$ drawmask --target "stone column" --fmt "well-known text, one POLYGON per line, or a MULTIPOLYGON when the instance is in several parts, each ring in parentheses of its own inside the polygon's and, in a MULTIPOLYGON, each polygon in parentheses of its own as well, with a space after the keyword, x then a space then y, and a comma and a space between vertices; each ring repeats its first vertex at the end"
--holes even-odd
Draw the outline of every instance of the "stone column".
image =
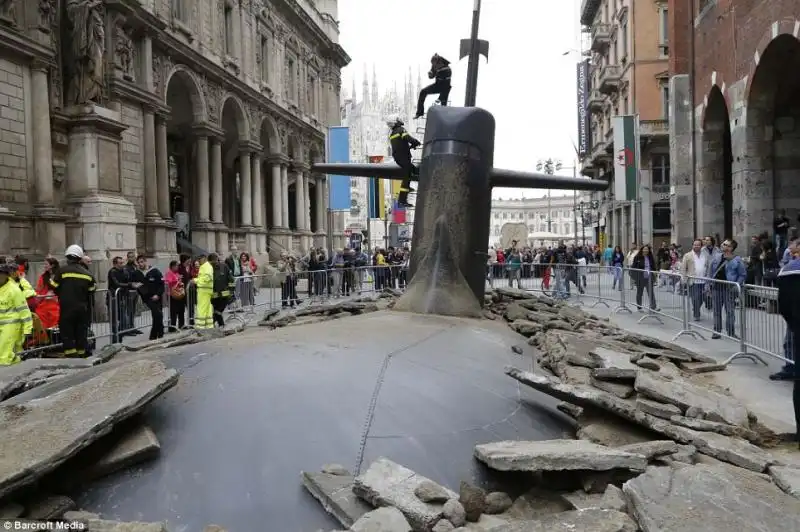
POLYGON ((52 160, 52 151, 49 96, 48 87, 47 66, 43 64, 34 64, 31 68, 32 132, 36 182, 36 203, 38 208, 52 210, 54 202, 52 160))
POLYGON ((256 228, 263 229, 264 227, 262 216, 264 199, 263 194, 261 168, 262 160, 260 154, 256 152, 252 156, 251 160, 252 168, 251 174, 252 184, 253 210, 252 216, 253 218, 253 224, 256 228))
POLYGON ((210 199, 209 182, 209 153, 208 144, 209 140, 207 134, 203 132, 198 134, 196 138, 197 148, 196 152, 197 162, 197 186, 196 191, 198 214, 198 222, 203 223, 209 222, 210 199))
POLYGON ((245 147, 240 152, 240 183, 241 187, 240 192, 240 197, 242 221, 242 227, 247 228, 252 227, 253 223, 252 218, 252 206, 253 200, 251 188, 251 156, 250 147, 245 147))
POLYGON ((211 219, 214 224, 223 224, 223 190, 222 167, 222 139, 218 137, 212 137, 211 142, 211 186, 213 201, 211 219))
POLYGON ((320 176, 316 180, 315 194, 316 202, 316 215, 317 227, 315 228, 316 232, 321 233, 325 232, 326 211, 325 206, 325 178, 320 176))
POLYGON ((272 227, 284 228, 286 223, 282 216, 283 207, 282 170, 281 163, 273 162, 271 167, 272 185, 272 212, 273 218, 272 223, 272 227))
POLYGON ((309 171, 305 170, 302 175, 303 176, 304 198, 304 221, 303 228, 306 232, 311 230, 310 193, 310 185, 311 179, 309 171))
MULTIPOLYGON (((148 221, 156 221, 160 220, 158 205, 158 183, 156 169, 156 156, 155 117, 153 111, 149 109, 144 109, 143 128, 143 157, 145 192, 145 216, 148 221)), ((200 151, 198 150, 198 158, 200 151)))
POLYGON ((166 117, 159 116, 156 125, 156 171, 158 184, 157 189, 158 194, 157 199, 159 215, 165 220, 171 218, 170 207, 170 196, 168 166, 167 129, 166 117))
POLYGON ((281 165, 281 216, 285 227, 289 227, 288 185, 288 165, 281 165))
POLYGON ((306 211, 305 200, 306 196, 305 187, 305 179, 302 170, 295 170, 295 182, 296 186, 295 201, 296 225, 296 231, 302 231, 305 227, 305 215, 306 211))

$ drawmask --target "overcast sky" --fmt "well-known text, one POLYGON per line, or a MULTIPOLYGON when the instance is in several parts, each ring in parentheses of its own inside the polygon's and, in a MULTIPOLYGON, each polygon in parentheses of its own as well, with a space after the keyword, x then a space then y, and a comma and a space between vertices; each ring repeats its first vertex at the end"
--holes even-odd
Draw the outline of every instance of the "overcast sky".
MULTIPOLYGON (((481 60, 478 85, 477 104, 493 113, 497 122, 495 167, 534 171, 537 160, 550 157, 562 160, 565 167, 573 166, 575 158, 574 144, 577 136, 576 87, 576 64, 581 57, 577 52, 563 53, 580 48, 579 0, 483 0, 479 32, 480 38, 490 41, 489 61, 481 60)), ((354 76, 359 98, 365 63, 371 80, 374 65, 382 93, 396 82, 400 88, 410 66, 415 74, 419 66, 425 84, 432 54, 438 53, 451 61, 453 69, 452 105, 463 106, 467 61, 458 61, 459 40, 470 36, 473 0, 407 0, 400 2, 385 0, 339 0, 340 42, 352 59, 352 63, 342 71, 343 87, 350 90, 354 76)), ((522 190, 495 190, 494 197, 522 197, 522 190)), ((543 195, 543 191, 525 191, 527 197, 543 195)), ((562 169, 561 174, 572 175, 572 169, 562 169)))

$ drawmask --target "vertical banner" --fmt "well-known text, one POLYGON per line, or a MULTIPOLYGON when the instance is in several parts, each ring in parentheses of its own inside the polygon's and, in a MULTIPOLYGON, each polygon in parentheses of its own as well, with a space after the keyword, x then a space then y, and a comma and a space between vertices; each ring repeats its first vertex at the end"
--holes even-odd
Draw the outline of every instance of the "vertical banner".
MULTIPOLYGON (((350 155, 349 128, 345 126, 338 126, 328 128, 328 133, 327 160, 331 163, 350 163, 350 155)), ((337 175, 328 175, 329 191, 329 208, 332 210, 349 210, 351 207, 351 198, 350 177, 337 175)))
POLYGON ((401 224, 406 223, 406 210, 405 206, 400 206, 398 203, 398 199, 400 192, 402 182, 397 180, 392 180, 391 183, 392 211, 392 222, 396 224, 401 224))
POLYGON ((632 201, 637 199, 637 179, 639 167, 638 152, 638 135, 637 118, 632 115, 625 115, 612 117, 614 145, 614 196, 616 201, 632 201))
MULTIPOLYGON (((384 179, 380 178, 369 178, 368 189, 368 217, 372 219, 376 218, 381 219, 385 218, 385 204, 384 179)), ((368 156, 369 163, 376 164, 383 163, 384 156, 368 156)))
POLYGON ((591 143, 591 121, 588 107, 589 95, 591 90, 589 73, 590 65, 589 59, 577 63, 577 92, 578 144, 578 153, 581 158, 589 154, 592 148, 591 143))

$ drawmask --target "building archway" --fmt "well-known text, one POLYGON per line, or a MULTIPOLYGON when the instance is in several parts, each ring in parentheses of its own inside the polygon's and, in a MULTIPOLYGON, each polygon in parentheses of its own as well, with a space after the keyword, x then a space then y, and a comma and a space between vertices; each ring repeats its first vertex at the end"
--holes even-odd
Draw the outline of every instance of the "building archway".
POLYGON ((726 101, 719 87, 714 84, 708 96, 702 128, 702 143, 698 159, 697 200, 698 209, 697 218, 699 236, 718 235, 724 238, 733 236, 733 209, 732 148, 730 118, 726 101))
POLYGON ((179 67, 168 77, 165 94, 165 103, 170 109, 170 114, 166 122, 167 128, 167 167, 169 186, 170 217, 177 223, 177 250, 191 252, 192 227, 199 217, 197 182, 195 178, 197 174, 197 159, 194 155, 196 148, 196 140, 192 125, 203 121, 205 108, 201 90, 191 73, 179 67))
POLYGON ((228 96, 222 105, 221 124, 224 136, 222 144, 222 181, 223 221, 229 230, 228 239, 228 249, 244 250, 246 246, 246 238, 242 228, 252 224, 252 220, 247 220, 247 213, 243 212, 243 192, 248 193, 243 183, 250 176, 249 157, 243 158, 242 151, 247 140, 247 117, 244 108, 239 100, 232 96, 228 96), (248 169, 244 168, 246 162, 248 169))
POLYGON ((740 235, 752 236, 763 231, 773 232, 773 223, 777 214, 784 209, 795 227, 800 209, 800 183, 797 178, 800 173, 800 41, 791 34, 781 34, 774 38, 763 51, 753 75, 747 96, 746 125, 744 157, 741 166, 741 189, 743 209, 734 211, 734 224, 740 235))

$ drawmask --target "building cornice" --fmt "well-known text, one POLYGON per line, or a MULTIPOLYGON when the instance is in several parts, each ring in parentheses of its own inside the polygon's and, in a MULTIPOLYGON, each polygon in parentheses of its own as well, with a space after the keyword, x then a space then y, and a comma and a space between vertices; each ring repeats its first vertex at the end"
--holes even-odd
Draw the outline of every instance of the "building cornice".
POLYGON ((36 42, 22 34, 10 29, 2 28, 0 31, 0 46, 4 51, 4 53, 11 54, 26 61, 41 60, 49 64, 54 62, 55 57, 53 50, 36 42))
POLYGON ((340 68, 347 66, 351 61, 350 57, 339 44, 332 41, 327 35, 322 28, 319 27, 300 4, 295 0, 276 0, 275 5, 283 9, 283 13, 292 14, 302 24, 303 28, 313 35, 322 47, 326 55, 335 61, 336 65, 340 68))

